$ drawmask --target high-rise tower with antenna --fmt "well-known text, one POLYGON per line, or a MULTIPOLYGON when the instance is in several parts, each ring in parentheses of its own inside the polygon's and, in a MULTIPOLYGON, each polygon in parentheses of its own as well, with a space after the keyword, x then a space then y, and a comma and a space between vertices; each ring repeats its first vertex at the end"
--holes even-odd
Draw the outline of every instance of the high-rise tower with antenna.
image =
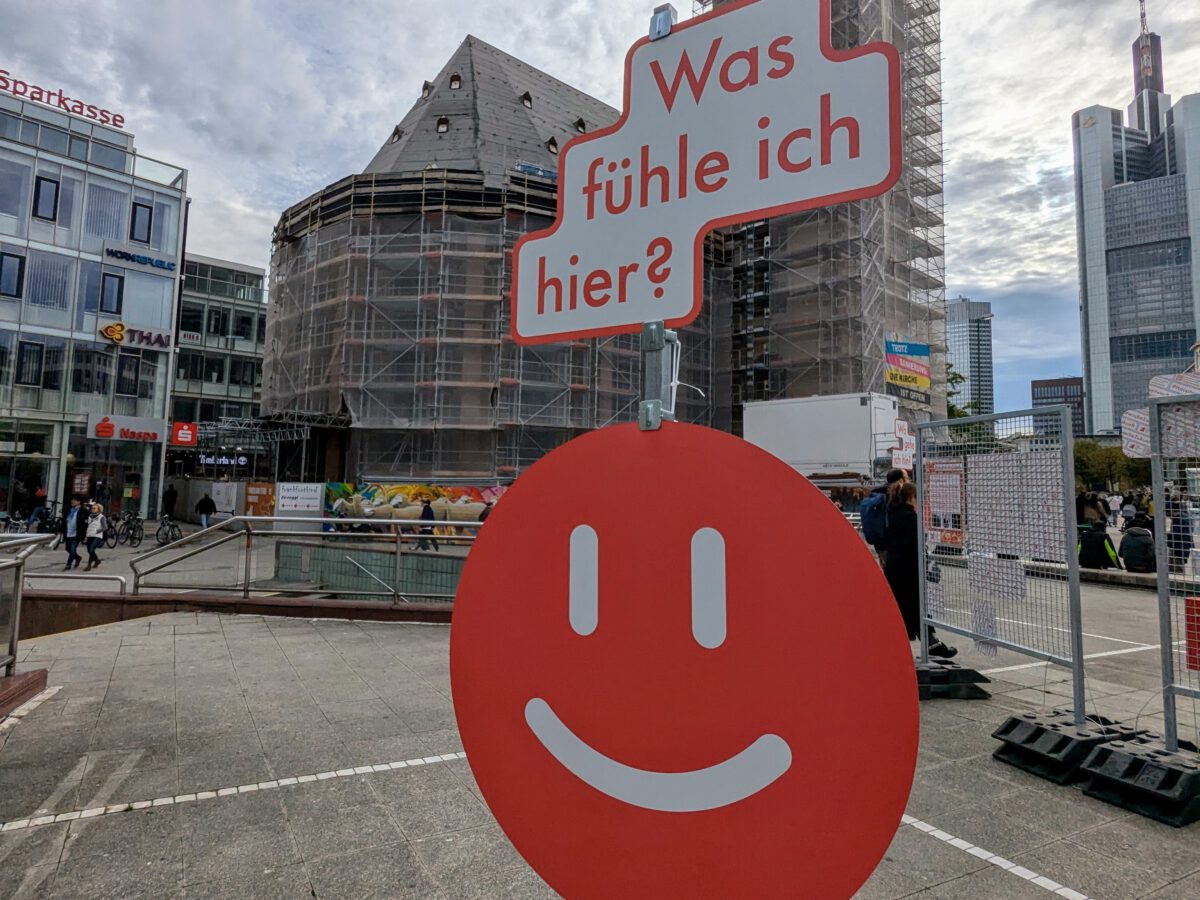
POLYGON ((1200 94, 1185 96, 1175 104, 1165 92, 1162 39, 1150 30, 1145 0, 1141 0, 1141 29, 1133 44, 1135 92, 1126 117, 1119 110, 1097 105, 1074 114, 1074 131, 1080 297, 1088 432, 1098 433, 1119 431, 1123 412, 1145 405, 1151 377, 1182 372, 1191 367, 1200 321, 1200 94))

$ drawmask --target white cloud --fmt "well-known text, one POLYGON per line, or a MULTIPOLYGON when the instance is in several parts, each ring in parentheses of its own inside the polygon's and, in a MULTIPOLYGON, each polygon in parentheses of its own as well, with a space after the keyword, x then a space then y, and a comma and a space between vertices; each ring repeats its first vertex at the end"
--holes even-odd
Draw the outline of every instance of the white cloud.
MULTIPOLYGON (((7 4, 0 39, 0 66, 125 112, 141 153, 190 168, 191 246, 198 253, 267 265, 271 228, 284 208, 365 165, 414 101, 423 80, 434 76, 469 32, 616 106, 621 94, 622 63, 629 43, 645 32, 653 2, 549 0, 540 4, 510 0, 311 0, 300 4, 275 0, 94 0, 7 4)), ((998 353, 1001 380, 1018 381, 1030 359, 1061 360, 1078 354, 1070 115, 1097 102, 1125 108, 1132 90, 1130 44, 1137 33, 1137 9, 1130 0, 943 0, 948 289, 995 301, 998 334, 1015 335, 998 353)), ((1179 95, 1200 90, 1200 7, 1191 0, 1151 0, 1151 24, 1164 36, 1168 89, 1179 95)))

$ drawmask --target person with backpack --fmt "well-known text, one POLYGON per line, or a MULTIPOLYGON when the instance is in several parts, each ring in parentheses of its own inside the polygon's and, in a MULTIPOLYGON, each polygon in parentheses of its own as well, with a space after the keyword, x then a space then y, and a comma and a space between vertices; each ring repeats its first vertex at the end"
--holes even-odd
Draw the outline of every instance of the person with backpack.
MULTIPOLYGON (((886 552, 885 575, 902 615, 910 642, 919 640, 921 624, 920 603, 920 576, 922 556, 919 540, 915 484, 904 479, 892 483, 887 495, 890 504, 885 547, 886 552)), ((939 640, 934 629, 927 625, 930 656, 948 660, 957 655, 958 651, 939 640)))
POLYGON ((860 505, 860 520, 863 536, 874 549, 882 566, 886 566, 887 544, 887 533, 889 517, 889 506, 888 491, 894 484, 908 482, 907 474, 902 469, 892 469, 887 476, 885 484, 874 489, 860 505))

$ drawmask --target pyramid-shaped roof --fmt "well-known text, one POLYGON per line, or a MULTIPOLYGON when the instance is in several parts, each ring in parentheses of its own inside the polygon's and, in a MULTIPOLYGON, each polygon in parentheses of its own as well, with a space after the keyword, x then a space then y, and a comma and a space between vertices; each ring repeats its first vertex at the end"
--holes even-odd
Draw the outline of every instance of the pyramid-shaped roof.
POLYGON ((614 123, 619 111, 473 36, 468 36, 433 82, 425 84, 421 97, 364 170, 364 174, 416 172, 432 167, 479 172, 491 179, 500 179, 519 162, 557 171, 560 158, 551 148, 561 149, 583 130, 588 132, 614 123))

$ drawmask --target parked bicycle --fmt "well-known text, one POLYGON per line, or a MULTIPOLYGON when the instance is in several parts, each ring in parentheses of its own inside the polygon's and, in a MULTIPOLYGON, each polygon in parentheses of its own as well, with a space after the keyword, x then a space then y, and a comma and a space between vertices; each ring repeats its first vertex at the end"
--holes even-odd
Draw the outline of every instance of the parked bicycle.
POLYGON ((182 531, 178 524, 168 516, 164 515, 161 520, 158 528, 156 532, 156 541, 159 546, 164 546, 182 539, 183 536, 182 531))
POLYGON ((133 511, 126 511, 122 516, 116 531, 116 542, 122 544, 128 544, 135 548, 139 546, 144 538, 144 526, 142 517, 133 511))

